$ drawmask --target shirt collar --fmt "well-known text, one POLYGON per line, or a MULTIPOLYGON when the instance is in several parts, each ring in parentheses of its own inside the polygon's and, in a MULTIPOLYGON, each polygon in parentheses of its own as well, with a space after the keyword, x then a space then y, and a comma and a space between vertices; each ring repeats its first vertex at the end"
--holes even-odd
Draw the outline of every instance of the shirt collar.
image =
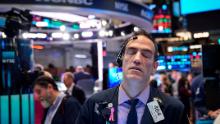
POLYGON ((141 93, 137 98, 144 104, 146 105, 147 102, 149 98, 150 92, 150 85, 148 85, 141 93))
MULTIPOLYGON (((146 105, 147 102, 150 94, 150 86, 147 86, 141 93, 137 98, 138 99, 144 104, 146 105)), ((130 100, 130 99, 121 86, 119 87, 118 100, 118 105, 120 105, 129 100, 130 100)))
POLYGON ((63 97, 65 97, 65 93, 64 95, 62 92, 60 93, 59 94, 56 98, 52 105, 53 106, 57 106, 58 105, 61 100, 62 102, 63 97))
POLYGON ((72 95, 72 91, 74 86, 73 82, 69 88, 68 90, 67 88, 67 92, 71 95, 72 95))

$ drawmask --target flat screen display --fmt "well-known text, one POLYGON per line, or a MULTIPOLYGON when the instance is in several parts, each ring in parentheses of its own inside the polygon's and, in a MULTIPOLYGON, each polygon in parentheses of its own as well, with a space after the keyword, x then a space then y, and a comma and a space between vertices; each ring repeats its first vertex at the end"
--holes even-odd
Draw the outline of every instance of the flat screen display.
POLYGON ((15 63, 15 52, 13 51, 2 51, 2 63, 15 63))
POLYGON ((187 14, 191 14, 196 13, 209 11, 216 10, 220 10, 220 0, 210 0, 212 1, 208 0, 181 0, 181 12, 183 15, 187 14))
POLYGON ((166 57, 164 56, 159 56, 158 59, 158 64, 157 71, 167 70, 165 69, 167 69, 166 64, 166 57))
POLYGON ((192 68, 191 67, 190 55, 171 55, 173 56, 168 56, 166 57, 167 63, 167 69, 170 70, 175 70, 184 71, 188 71, 192 68))
POLYGON ((110 88, 116 86, 120 84, 123 78, 123 75, 122 68, 116 67, 112 67, 114 68, 109 68, 108 73, 108 88, 110 88))

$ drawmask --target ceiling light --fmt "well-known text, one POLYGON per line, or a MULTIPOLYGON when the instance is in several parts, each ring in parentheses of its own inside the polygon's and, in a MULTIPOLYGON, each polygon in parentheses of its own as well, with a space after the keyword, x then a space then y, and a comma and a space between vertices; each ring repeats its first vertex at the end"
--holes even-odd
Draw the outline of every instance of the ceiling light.
POLYGON ((121 34, 121 36, 125 36, 125 32, 122 31, 121 34))
POLYGON ((79 38, 79 34, 75 34, 73 35, 74 39, 78 39, 79 38))
POLYGON ((99 32, 99 36, 102 37, 104 37, 106 33, 106 31, 104 30, 100 30, 99 32))
POLYGON ((77 15, 68 13, 56 12, 47 12, 35 11, 31 11, 31 14, 42 16, 51 18, 65 21, 72 22, 77 22, 84 21, 88 19, 87 17, 77 15))
POLYGON ((63 37, 63 33, 57 32, 53 33, 52 32, 52 37, 55 38, 62 38, 63 37))
POLYGON ((43 39, 47 37, 47 34, 43 33, 23 33, 22 36, 24 39, 31 38, 38 38, 43 39))
POLYGON ((87 58, 87 56, 83 54, 77 54, 76 53, 75 58, 79 58, 83 59, 87 58))
POLYGON ((65 40, 69 40, 70 38, 70 34, 66 33, 63 34, 63 39, 65 40))
POLYGON ((40 21, 41 22, 36 22, 36 26, 39 27, 48 27, 48 22, 44 22, 40 21))
POLYGON ((107 21, 106 20, 102 20, 102 22, 101 22, 103 26, 106 26, 107 25, 107 21))
POLYGON ((66 27, 67 26, 63 25, 61 27, 60 25, 60 30, 63 31, 65 31, 66 27))
POLYGON ((95 15, 90 15, 89 14, 88 19, 95 19, 95 15))
POLYGON ((134 29, 135 32, 138 32, 140 29, 139 28, 135 26, 134 29))
POLYGON ((109 30, 108 32, 108 36, 112 37, 113 35, 113 30, 109 30))
POLYGON ((92 37, 93 36, 93 32, 89 31, 85 31, 87 32, 82 32, 82 37, 89 38, 87 37, 92 37))

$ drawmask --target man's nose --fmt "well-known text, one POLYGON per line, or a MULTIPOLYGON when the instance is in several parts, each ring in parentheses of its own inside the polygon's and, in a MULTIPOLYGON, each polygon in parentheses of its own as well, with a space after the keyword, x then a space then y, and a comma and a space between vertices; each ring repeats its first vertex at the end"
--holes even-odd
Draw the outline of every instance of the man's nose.
POLYGON ((136 51, 138 52, 134 55, 133 63, 134 61, 134 64, 139 65, 141 62, 141 56, 142 56, 140 51, 136 51))

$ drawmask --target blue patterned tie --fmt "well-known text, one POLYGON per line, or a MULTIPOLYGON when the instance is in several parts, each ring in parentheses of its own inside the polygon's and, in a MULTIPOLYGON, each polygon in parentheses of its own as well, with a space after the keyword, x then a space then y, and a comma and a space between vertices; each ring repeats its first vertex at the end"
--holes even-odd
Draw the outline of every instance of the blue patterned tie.
POLYGON ((138 124, 137 115, 136 106, 139 101, 138 99, 131 99, 133 100, 128 100, 128 102, 127 102, 130 106, 130 110, 127 117, 127 124, 138 124))

